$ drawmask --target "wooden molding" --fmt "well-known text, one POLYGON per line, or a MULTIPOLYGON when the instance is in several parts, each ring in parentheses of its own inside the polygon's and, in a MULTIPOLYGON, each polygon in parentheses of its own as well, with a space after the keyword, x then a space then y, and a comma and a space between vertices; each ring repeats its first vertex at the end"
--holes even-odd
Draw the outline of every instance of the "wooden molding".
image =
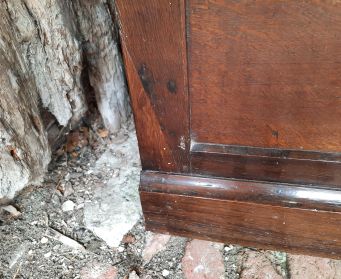
POLYGON ((262 248, 279 250, 337 258, 341 258, 341 192, 331 189, 324 189, 288 184, 268 183, 200 177, 152 172, 143 172, 141 178, 140 195, 147 229, 153 231, 224 242, 262 248))

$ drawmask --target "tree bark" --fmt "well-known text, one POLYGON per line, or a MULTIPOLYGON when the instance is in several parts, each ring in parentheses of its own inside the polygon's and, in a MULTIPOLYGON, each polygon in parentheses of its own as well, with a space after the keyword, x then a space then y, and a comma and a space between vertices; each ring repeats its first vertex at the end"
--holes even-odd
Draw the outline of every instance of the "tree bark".
POLYGON ((21 55, 21 51, 18 47, 20 44, 16 37, 13 29, 12 20, 1 2, 0 15, 0 80, 1 84, 0 89, 0 191, 0 198, 12 198, 17 190, 21 189, 29 183, 37 183, 41 178, 46 168, 50 158, 50 150, 47 141, 46 135, 39 112, 38 105, 38 92, 35 82, 34 77, 30 72, 26 65, 24 57, 21 55))
POLYGON ((104 0, 75 0, 73 3, 83 44, 83 48, 85 53, 85 58, 89 66, 89 77, 90 83, 95 92, 98 107, 103 119, 105 126, 111 131, 117 131, 120 127, 122 122, 125 122, 129 113, 130 113, 126 89, 121 57, 117 43, 117 35, 115 28, 113 17, 113 2, 104 0))
POLYGON ((12 198, 17 191, 29 184, 40 182, 51 156, 50 148, 40 112, 42 106, 51 113, 59 125, 72 127, 77 124, 87 111, 86 95, 90 84, 96 96, 97 104, 105 126, 112 132, 117 132, 122 124, 127 118, 130 111, 123 68, 115 30, 115 23, 113 19, 113 0, 82 1, 34 0, 2 0, 0 4, 0 77, 1 81, 0 118, 0 198, 12 198))

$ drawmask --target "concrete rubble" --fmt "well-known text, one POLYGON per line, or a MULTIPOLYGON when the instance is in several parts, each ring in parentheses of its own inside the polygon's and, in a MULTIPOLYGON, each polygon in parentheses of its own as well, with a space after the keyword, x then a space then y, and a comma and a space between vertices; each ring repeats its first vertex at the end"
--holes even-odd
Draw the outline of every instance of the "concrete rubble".
POLYGON ((118 247, 124 235, 134 226, 141 216, 141 209, 138 192, 139 174, 141 169, 139 161, 137 144, 135 136, 121 136, 115 140, 101 156, 97 161, 94 167, 89 170, 95 175, 101 174, 106 169, 111 175, 108 181, 99 187, 94 188, 93 197, 92 202, 86 202, 84 208, 84 218, 85 226, 106 242, 111 247, 118 247))

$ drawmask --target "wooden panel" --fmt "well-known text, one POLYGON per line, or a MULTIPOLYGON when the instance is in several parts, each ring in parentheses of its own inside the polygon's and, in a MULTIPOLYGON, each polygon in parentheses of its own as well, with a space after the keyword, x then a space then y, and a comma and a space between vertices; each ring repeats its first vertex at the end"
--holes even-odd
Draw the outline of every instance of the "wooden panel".
POLYGON ((189 141, 189 119, 187 83, 186 45, 185 34, 185 12, 184 1, 179 0, 171 1, 150 0, 146 1, 126 0, 117 0, 116 3, 119 16, 122 45, 133 110, 134 112, 142 164, 144 169, 171 171, 188 171, 189 161, 188 157, 189 141))
POLYGON ((266 181, 320 185, 320 187, 328 187, 341 188, 341 153, 323 153, 319 152, 271 149, 220 145, 212 144, 197 143, 192 145, 191 152, 191 172, 197 174, 211 175, 213 176, 266 181))
MULTIPOLYGON (((186 182, 183 176, 180 180, 169 176, 165 180, 154 178, 154 182, 142 176, 141 193, 141 198, 147 229, 159 232, 166 232, 183 236, 192 237, 269 249, 276 249, 293 252, 305 253, 323 256, 341 258, 341 215, 339 205, 339 193, 324 191, 326 199, 316 200, 319 196, 311 192, 309 197, 309 189, 302 190, 305 194, 301 195, 303 207, 285 206, 280 202, 276 205, 267 202, 273 203, 277 201, 284 201, 285 196, 281 192, 283 185, 278 188, 273 184, 273 190, 265 190, 267 185, 261 186, 251 185, 246 182, 221 182, 191 178, 186 182), (335 211, 320 210, 318 205, 324 206, 328 196, 333 199, 336 193, 338 205, 334 207, 335 211), (213 192, 207 188, 217 188, 223 193, 208 196, 213 192), (246 199, 243 191, 255 187, 255 193, 250 192, 246 199), (315 202, 316 209, 308 209, 310 200, 315 202), (265 197, 271 193, 274 201, 265 197), (230 193, 233 198, 228 198, 230 193), (185 190, 185 194, 180 192, 185 190)), ((299 188, 294 187, 287 191, 293 202, 297 201, 299 188)))
POLYGON ((191 104, 191 130, 193 139, 197 142, 304 150, 341 151, 341 2, 329 0, 279 0, 249 1, 207 0, 203 1, 189 0, 190 15, 189 56, 189 73, 191 104))

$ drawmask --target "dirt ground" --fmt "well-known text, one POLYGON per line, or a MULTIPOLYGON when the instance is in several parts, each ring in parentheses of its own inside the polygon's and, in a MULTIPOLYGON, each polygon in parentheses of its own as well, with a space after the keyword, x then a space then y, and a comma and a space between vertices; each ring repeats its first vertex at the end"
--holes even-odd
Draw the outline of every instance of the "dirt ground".
POLYGON ((151 233, 145 231, 138 194, 138 186, 140 167, 137 145, 133 123, 131 122, 118 134, 110 137, 105 130, 97 130, 91 141, 85 128, 69 136, 67 144, 63 150, 57 151, 43 185, 36 187, 29 187, 20 193, 9 207, 0 208, 0 278, 49 278, 124 278, 128 279, 145 278, 213 278, 341 278, 341 266, 339 261, 288 254, 279 252, 263 251, 227 244, 222 244, 151 233))

